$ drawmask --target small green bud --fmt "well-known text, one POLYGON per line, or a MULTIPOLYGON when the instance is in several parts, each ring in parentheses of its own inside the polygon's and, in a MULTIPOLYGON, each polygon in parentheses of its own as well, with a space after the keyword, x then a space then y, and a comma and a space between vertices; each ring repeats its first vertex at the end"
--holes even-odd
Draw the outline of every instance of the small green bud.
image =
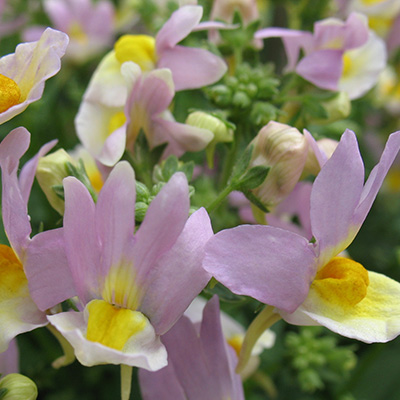
POLYGON ((76 164, 74 160, 63 148, 55 152, 40 158, 39 161, 36 173, 36 177, 41 188, 45 194, 52 207, 62 216, 64 213, 64 202, 51 187, 62 185, 63 179, 69 175, 66 165, 66 163, 76 164))
POLYGON ((32 380, 25 376, 17 373, 13 373, 5 376, 4 378, 0 379, 0 389, 8 389, 4 397, 2 397, 2 400, 35 400, 38 395, 38 391, 36 385, 32 380))
POLYGON ((141 222, 143 221, 147 211, 149 205, 147 203, 141 202, 137 202, 135 205, 135 219, 136 221, 141 222))
POLYGON ((241 91, 237 91, 233 96, 232 102, 235 107, 243 108, 247 108, 248 107, 251 105, 251 100, 247 94, 245 92, 241 91))
POLYGON ((150 196, 150 192, 146 185, 138 181, 136 181, 136 201, 139 202, 148 202, 150 196))

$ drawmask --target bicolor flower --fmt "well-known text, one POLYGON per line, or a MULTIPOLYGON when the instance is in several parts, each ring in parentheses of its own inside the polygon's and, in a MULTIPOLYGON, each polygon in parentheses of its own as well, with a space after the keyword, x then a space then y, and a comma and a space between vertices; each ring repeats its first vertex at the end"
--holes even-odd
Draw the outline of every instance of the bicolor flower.
POLYGON ((0 123, 3 123, 24 111, 29 104, 41 98, 44 88, 44 82, 58 72, 61 66, 60 58, 64 55, 68 42, 68 36, 61 32, 48 28, 43 33, 39 40, 35 42, 19 44, 16 48, 15 53, 4 56, 0 59, 0 123))
POLYGON ((158 371, 154 372, 139 370, 139 381, 143 400, 159 399, 170 400, 201 400, 205 399, 216 400, 224 399, 239 400, 244 399, 243 387, 240 376, 234 372, 237 360, 234 350, 228 346, 223 334, 220 318, 219 301, 216 295, 205 305, 201 324, 194 324, 184 315, 169 332, 162 336, 162 340, 168 350, 168 366, 158 371))
POLYGON ((368 28, 368 21, 365 16, 353 12, 345 22, 334 18, 329 18, 315 23, 313 33, 282 28, 267 28, 256 32, 255 37, 259 39, 271 37, 282 37, 288 61, 287 70, 295 72, 318 87, 329 90, 346 92, 351 100, 359 98, 375 85, 380 74, 386 66, 386 50, 385 43, 368 28), (306 55, 298 62, 301 49, 306 55))
MULTIPOLYGON (((400 284, 381 274, 369 271, 355 261, 338 255, 350 245, 359 230, 369 211, 381 185, 400 147, 400 131, 390 135, 379 162, 372 171, 364 185, 364 168, 354 133, 347 130, 343 135, 335 152, 322 168, 313 185, 310 206, 311 229, 315 242, 291 232, 268 226, 241 226, 218 233, 207 245, 204 268, 235 293, 251 296, 266 304, 276 307, 276 311, 289 323, 304 325, 322 325, 342 335, 369 343, 389 341, 400 334, 400 284)), ((270 312, 268 317, 271 321, 276 318, 270 312)))
POLYGON ((182 6, 172 14, 170 18, 160 30, 155 38, 145 35, 124 35, 115 43, 114 50, 107 54, 97 68, 91 80, 84 96, 84 100, 89 100, 113 107, 124 107, 128 96, 128 90, 121 74, 121 67, 125 62, 130 61, 138 64, 144 73, 157 68, 166 68, 171 70, 175 89, 179 90, 200 88, 218 81, 225 73, 227 69, 225 62, 219 57, 206 50, 181 46, 177 44, 198 27, 203 11, 202 6, 182 6))
MULTIPOLYGON (((102 0, 98 2, 94 2, 91 0, 45 0, 43 5, 44 9, 51 21, 54 28, 68 34, 70 41, 66 54, 66 57, 79 62, 87 60, 90 57, 99 53, 107 48, 112 44, 114 33, 114 21, 115 13, 113 3, 107 0, 102 0)), ((45 28, 41 27, 31 27, 24 31, 24 38, 27 40, 37 40, 45 28)))
POLYGON ((30 137, 29 132, 23 128, 16 128, 0 144, 0 164, 2 172, 2 215, 4 228, 11 246, 0 245, 0 352, 5 351, 10 341, 18 334, 29 331, 47 324, 47 319, 44 311, 75 294, 73 288, 67 265, 63 244, 62 229, 42 232, 30 238, 31 231, 30 218, 27 212, 27 205, 39 158, 45 154, 55 145, 55 140, 43 146, 37 155, 24 165, 19 176, 17 174, 20 159, 29 147, 30 137), (59 287, 58 282, 62 282, 65 287, 59 287))
POLYGON ((89 366, 106 363, 136 366, 151 370, 159 369, 167 365, 167 353, 159 337, 168 331, 180 317, 193 299, 203 289, 210 277, 201 267, 205 244, 213 234, 208 215, 204 209, 200 209, 189 217, 189 198, 186 177, 181 173, 175 174, 150 204, 143 222, 135 234, 135 181, 133 169, 127 162, 120 162, 114 167, 99 194, 96 205, 85 186, 74 177, 64 178, 65 200, 64 229, 65 244, 69 265, 80 300, 81 312, 70 311, 49 316, 49 320, 74 348, 76 357, 84 365, 89 366))
POLYGON ((133 85, 126 103, 125 108, 109 107, 97 102, 86 100, 82 103, 75 122, 78 135, 83 144, 95 158, 105 165, 112 166, 121 158, 125 149, 132 151, 137 137, 142 129, 151 149, 163 143, 168 143, 162 157, 174 154, 179 157, 187 151, 199 151, 205 148, 214 136, 210 130, 176 122, 172 114, 168 109, 175 95, 174 86, 170 69, 159 69, 143 74, 134 68, 135 63, 124 63, 123 69, 127 80, 131 80, 133 85))
MULTIPOLYGON (((227 342, 235 351, 238 356, 239 355, 245 334, 245 327, 228 314, 222 311, 221 310, 220 315, 221 326, 222 332, 227 342)), ((252 357, 245 371, 241 372, 242 379, 246 379, 248 377, 258 368, 260 361, 259 355, 266 349, 273 347, 275 340, 275 333, 267 329, 259 339, 253 349, 252 353, 252 357)), ((207 302, 204 298, 197 296, 186 310, 184 314, 186 316, 196 325, 201 323, 203 313, 207 302)))

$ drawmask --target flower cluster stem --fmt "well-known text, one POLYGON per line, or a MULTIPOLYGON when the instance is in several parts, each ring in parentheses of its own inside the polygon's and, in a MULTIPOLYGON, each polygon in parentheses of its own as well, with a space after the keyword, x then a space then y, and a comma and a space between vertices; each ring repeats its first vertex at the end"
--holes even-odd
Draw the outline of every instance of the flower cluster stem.
POLYGON ((127 365, 121 364, 121 400, 129 400, 131 391, 132 371, 132 367, 127 365))

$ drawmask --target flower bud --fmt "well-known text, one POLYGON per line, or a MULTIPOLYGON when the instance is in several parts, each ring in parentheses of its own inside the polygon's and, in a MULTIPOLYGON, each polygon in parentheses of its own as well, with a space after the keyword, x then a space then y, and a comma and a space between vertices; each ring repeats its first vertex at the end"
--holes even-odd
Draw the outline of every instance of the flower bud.
POLYGON ((36 173, 36 177, 40 186, 47 198, 53 208, 62 215, 64 214, 64 202, 56 193, 53 189, 53 186, 62 185, 62 180, 69 175, 67 171, 66 164, 68 162, 72 164, 76 164, 73 158, 63 149, 60 149, 55 152, 41 158, 39 161, 36 173))
POLYGON ((268 207, 276 205, 286 197, 291 192, 301 176, 307 158, 308 148, 308 144, 306 138, 295 128, 271 120, 266 126, 262 128, 255 138, 251 143, 254 148, 249 168, 259 165, 270 166, 270 171, 262 185, 252 191, 260 200, 264 204, 268 207))
POLYGON ((206 151, 208 164, 211 168, 213 164, 213 158, 216 144, 224 142, 231 142, 233 139, 233 129, 224 121, 217 117, 201 111, 196 111, 187 116, 186 124, 193 126, 210 130, 214 135, 213 140, 207 145, 206 151))
MULTIPOLYGON (((321 167, 318 161, 314 152, 310 145, 306 162, 303 173, 303 176, 306 176, 310 174, 315 176, 320 172, 321 167)), ((338 144, 338 141, 328 138, 323 138, 316 142, 320 151, 321 152, 326 155, 326 158, 329 159, 335 150, 338 144)))
POLYGON ((25 376, 17 373, 13 373, 7 375, 0 380, 0 389, 7 389, 7 392, 3 398, 2 396, 2 400, 35 400, 38 395, 38 391, 36 385, 32 380, 25 376))
POLYGON ((343 119, 347 118, 350 114, 351 110, 351 102, 349 97, 346 92, 340 92, 329 100, 321 102, 323 106, 327 113, 327 118, 312 121, 316 123, 326 124, 334 122, 343 119))

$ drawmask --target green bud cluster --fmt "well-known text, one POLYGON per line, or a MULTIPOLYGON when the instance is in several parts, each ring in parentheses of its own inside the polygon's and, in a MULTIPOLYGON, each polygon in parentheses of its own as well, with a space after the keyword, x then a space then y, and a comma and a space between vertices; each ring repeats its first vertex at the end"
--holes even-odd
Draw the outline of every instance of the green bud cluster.
POLYGON ((254 67, 244 63, 237 67, 234 75, 225 77, 222 83, 218 84, 206 89, 206 93, 211 100, 217 107, 239 109, 243 110, 251 107, 256 102, 269 102, 278 92, 279 80, 274 77, 272 70, 268 66, 254 67))
POLYGON ((331 335, 320 335, 324 330, 316 327, 305 327, 300 329, 300 333, 289 332, 285 338, 285 342, 287 349, 287 357, 289 358, 291 367, 296 373, 298 382, 302 391, 312 393, 325 388, 326 383, 338 384, 343 382, 343 380, 355 366, 357 361, 354 352, 354 347, 350 346, 338 346, 337 342, 337 338, 331 335))

